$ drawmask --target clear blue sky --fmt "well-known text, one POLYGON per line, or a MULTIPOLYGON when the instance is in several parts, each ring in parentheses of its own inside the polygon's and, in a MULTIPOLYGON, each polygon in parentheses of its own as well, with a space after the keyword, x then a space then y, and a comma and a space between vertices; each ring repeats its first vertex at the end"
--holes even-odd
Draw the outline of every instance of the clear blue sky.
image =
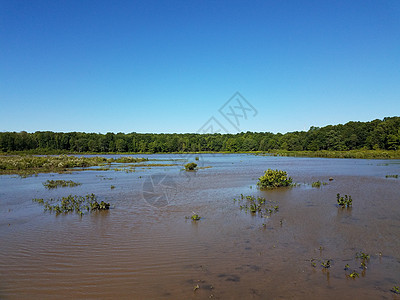
POLYGON ((0 0, 0 131, 24 131, 33 132, 38 130, 100 132, 196 132, 212 115, 231 132, 235 132, 217 110, 238 90, 259 113, 240 123, 240 130, 282 132, 301 130, 308 130, 310 126, 344 123, 348 121, 367 121, 388 116, 400 115, 400 1, 369 0, 351 1, 186 1, 81 1, 36 1, 0 0))

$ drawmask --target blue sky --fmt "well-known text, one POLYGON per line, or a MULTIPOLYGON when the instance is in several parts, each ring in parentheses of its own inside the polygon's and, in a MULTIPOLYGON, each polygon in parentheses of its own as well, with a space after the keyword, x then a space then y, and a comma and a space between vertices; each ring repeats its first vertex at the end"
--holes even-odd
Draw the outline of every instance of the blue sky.
POLYGON ((197 132, 212 116, 231 133, 238 132, 218 111, 235 92, 239 91, 258 112, 241 119, 239 130, 281 132, 307 130, 312 126, 371 120, 400 114, 400 1, 178 1, 36 1, 0 0, 0 131, 23 131, 33 132, 38 130, 100 132, 197 132))

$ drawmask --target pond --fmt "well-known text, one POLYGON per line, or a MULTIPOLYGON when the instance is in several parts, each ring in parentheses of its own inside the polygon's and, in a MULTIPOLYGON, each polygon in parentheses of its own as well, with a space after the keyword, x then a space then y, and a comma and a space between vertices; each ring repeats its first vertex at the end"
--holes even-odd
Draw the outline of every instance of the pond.
POLYGON ((392 298, 397 296, 389 290, 400 285, 400 179, 385 177, 389 175, 400 174, 400 160, 366 160, 278 157, 241 154, 212 154, 192 155, 165 154, 161 155, 137 155, 149 158, 156 166, 121 167, 116 163, 117 170, 90 170, 59 174, 51 173, 28 177, 0 175, 0 298, 15 299, 93 298, 110 299, 249 299, 317 299, 326 298, 361 299, 392 298), (110 210, 86 213, 82 216, 74 213, 57 215, 43 210, 43 206, 33 202, 33 198, 47 199, 95 193, 99 200, 110 203, 110 210), (263 191, 256 188, 257 180, 268 168, 285 170, 299 186, 263 191), (240 194, 262 197, 279 205, 279 210, 271 215, 252 214, 240 208, 240 194), (82 185, 47 190, 42 184, 48 180, 71 180, 82 185), (339 208, 336 202, 336 194, 351 195, 354 205, 350 208, 339 208), (200 169, 193 172, 184 171, 183 165, 189 161, 198 163, 200 169), (316 189, 310 185, 317 180, 328 183, 316 189), (189 218, 194 212, 202 218, 194 222, 189 218), (368 254, 368 259, 357 258, 356 254, 362 252, 368 254), (360 276, 353 278, 349 276, 354 270, 360 276), (330 268, 322 267, 329 260, 330 268))

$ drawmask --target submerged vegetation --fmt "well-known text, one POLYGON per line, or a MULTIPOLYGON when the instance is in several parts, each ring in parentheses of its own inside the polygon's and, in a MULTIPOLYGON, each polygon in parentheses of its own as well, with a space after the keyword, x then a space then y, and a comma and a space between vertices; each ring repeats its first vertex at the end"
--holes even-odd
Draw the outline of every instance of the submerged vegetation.
POLYGON ((68 181, 64 180, 48 180, 42 184, 48 189, 52 189, 60 187, 72 187, 81 185, 81 183, 78 183, 71 180, 68 181))
POLYGON ((107 210, 110 208, 110 204, 103 201, 99 203, 96 196, 92 193, 85 196, 70 195, 66 197, 63 197, 55 199, 51 198, 52 199, 46 201, 42 198, 36 198, 32 200, 32 201, 44 206, 44 211, 55 212, 57 215, 61 213, 65 214, 74 212, 83 215, 85 211, 87 212, 99 210, 107 210))
POLYGON ((260 189, 267 189, 280 187, 291 186, 292 184, 292 178, 287 176, 287 172, 280 170, 276 170, 268 169, 263 176, 260 177, 258 182, 257 185, 260 189))
POLYGON ((11 156, 0 156, 0 174, 32 174, 42 172, 62 172, 74 168, 86 168, 96 166, 102 166, 113 163, 135 163, 149 160, 146 158, 123 157, 115 159, 96 156, 94 157, 82 157, 62 155, 58 156, 33 156, 29 155, 23 156, 11 156))

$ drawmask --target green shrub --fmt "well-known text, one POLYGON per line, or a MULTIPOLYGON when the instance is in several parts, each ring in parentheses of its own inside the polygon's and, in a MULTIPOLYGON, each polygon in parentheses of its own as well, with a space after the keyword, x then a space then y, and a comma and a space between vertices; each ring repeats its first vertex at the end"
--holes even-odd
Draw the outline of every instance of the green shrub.
POLYGON ((276 170, 268 169, 263 176, 260 177, 258 182, 257 184, 260 189, 274 188, 287 186, 291 186, 292 184, 292 178, 287 176, 287 172, 280 170, 276 170))
POLYGON ((185 170, 188 171, 192 171, 196 169, 197 165, 196 163, 187 163, 185 166, 185 170))

